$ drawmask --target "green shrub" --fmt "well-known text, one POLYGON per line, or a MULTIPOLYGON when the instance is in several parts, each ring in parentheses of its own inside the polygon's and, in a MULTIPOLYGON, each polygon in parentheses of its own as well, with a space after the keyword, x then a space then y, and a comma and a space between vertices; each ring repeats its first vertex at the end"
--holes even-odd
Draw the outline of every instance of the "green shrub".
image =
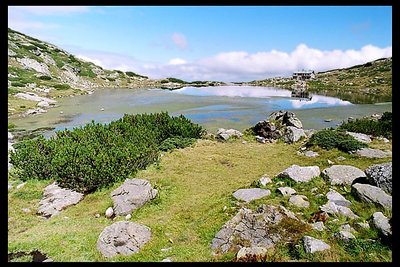
POLYGON ((111 81, 115 81, 115 79, 110 77, 107 77, 107 80, 111 81))
POLYGON ((57 90, 65 90, 70 88, 70 85, 68 84, 56 84, 52 86, 57 90))
POLYGON ((169 83, 169 80, 164 79, 160 81, 162 82, 160 83, 164 84, 165 83, 169 83))
POLYGON ((16 87, 25 87, 25 84, 21 82, 11 82, 11 86, 16 87))
POLYGON ((348 131, 362 133, 375 136, 383 136, 387 138, 392 138, 392 112, 384 112, 381 118, 376 121, 368 118, 356 119, 355 121, 343 123, 339 128, 340 129, 348 131))
POLYGON ((21 91, 17 89, 12 87, 8 87, 8 93, 9 95, 13 95, 18 93, 21 91))
POLYGON ((47 140, 42 137, 19 143, 15 153, 11 153, 10 160, 13 165, 21 170, 20 180, 37 179, 53 179, 63 186, 81 192, 91 192, 99 188, 111 185, 115 182, 123 180, 128 176, 156 161, 160 150, 167 150, 192 144, 195 138, 200 138, 204 131, 201 127, 182 116, 176 117, 171 117, 166 113, 151 114, 124 115, 124 117, 107 125, 91 123, 82 127, 56 132, 56 136, 47 140))
POLYGON ((306 146, 311 146, 316 145, 325 149, 330 150, 334 148, 337 148, 342 151, 347 152, 356 150, 367 146, 366 144, 358 141, 353 137, 340 130, 328 129, 324 129, 312 135, 308 142, 307 142, 306 146))
POLYGON ((15 124, 9 122, 8 125, 8 129, 12 129, 15 128, 15 124))
POLYGON ((53 79, 49 76, 43 75, 44 76, 39 76, 39 79, 44 80, 49 80, 53 79))
POLYGON ((167 80, 171 82, 185 84, 186 82, 180 79, 174 78, 167 78, 167 80))
POLYGON ((82 69, 79 73, 80 76, 84 76, 92 78, 95 78, 97 75, 90 69, 82 69))

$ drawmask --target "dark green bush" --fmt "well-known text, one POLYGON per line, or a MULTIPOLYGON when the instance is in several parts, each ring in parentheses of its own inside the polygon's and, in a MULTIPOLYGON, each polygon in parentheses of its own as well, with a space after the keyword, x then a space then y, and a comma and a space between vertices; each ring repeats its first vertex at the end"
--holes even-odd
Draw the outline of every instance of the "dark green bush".
POLYGON ((23 87, 26 85, 24 83, 20 82, 11 82, 11 86, 16 87, 23 87))
POLYGON ((375 136, 383 136, 387 138, 392 138, 392 112, 385 112, 380 119, 376 121, 368 118, 356 119, 355 121, 343 123, 339 128, 340 129, 349 131, 354 132, 362 133, 375 136))
POLYGON ((200 138, 204 131, 201 127, 182 116, 176 117, 171 117, 166 113, 126 115, 122 118, 107 125, 91 123, 82 127, 56 132, 56 137, 46 140, 42 137, 19 143, 16 152, 11 154, 10 159, 12 164, 21 170, 20 180, 37 179, 54 179, 62 186, 81 192, 91 192, 99 188, 108 186, 127 177, 144 168, 157 160, 160 149, 166 150, 189 145, 193 142, 193 138, 200 138))
POLYGON ((169 77, 171 78, 167 78, 167 80, 171 82, 184 84, 187 82, 180 79, 169 77))
POLYGON ((56 84, 52 86, 57 90, 65 90, 70 88, 70 85, 68 84, 56 84))
POLYGON ((39 79, 44 80, 49 80, 53 79, 49 76, 43 75, 44 76, 39 76, 39 79))
POLYGON ((306 145, 309 147, 310 146, 316 145, 325 149, 330 150, 336 148, 342 151, 347 152, 356 150, 367 146, 367 144, 358 141, 353 137, 340 130, 328 129, 324 129, 312 135, 306 145))
POLYGON ((79 73, 80 76, 84 76, 92 78, 95 78, 97 75, 90 69, 82 69, 79 73))
POLYGON ((107 77, 107 80, 111 81, 115 81, 115 79, 110 77, 107 77))
POLYGON ((17 89, 12 87, 8 87, 8 93, 9 95, 13 95, 18 93, 21 91, 17 89))

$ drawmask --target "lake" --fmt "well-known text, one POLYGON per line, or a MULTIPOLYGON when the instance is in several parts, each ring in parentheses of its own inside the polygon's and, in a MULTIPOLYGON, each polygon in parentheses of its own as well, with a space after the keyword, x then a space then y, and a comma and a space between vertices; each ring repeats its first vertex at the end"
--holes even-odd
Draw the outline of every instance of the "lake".
POLYGON ((170 115, 176 116, 182 114, 194 122, 203 126, 208 130, 214 132, 219 128, 234 128, 242 131, 254 125, 259 121, 266 119, 271 112, 282 109, 293 111, 302 122, 305 129, 321 129, 327 127, 335 127, 341 122, 351 116, 356 118, 392 110, 392 103, 362 104, 353 104, 338 98, 311 94, 311 101, 291 98, 291 91, 269 87, 239 86, 221 86, 217 87, 186 87, 173 91, 157 89, 111 89, 105 88, 96 90, 93 94, 65 98, 57 100, 61 106, 49 109, 47 113, 18 118, 8 119, 19 128, 30 129, 53 126, 58 130, 80 126, 92 121, 106 123, 120 118, 125 114, 151 113, 163 111, 168 111, 170 115), (327 118, 331 122, 324 122, 327 118))

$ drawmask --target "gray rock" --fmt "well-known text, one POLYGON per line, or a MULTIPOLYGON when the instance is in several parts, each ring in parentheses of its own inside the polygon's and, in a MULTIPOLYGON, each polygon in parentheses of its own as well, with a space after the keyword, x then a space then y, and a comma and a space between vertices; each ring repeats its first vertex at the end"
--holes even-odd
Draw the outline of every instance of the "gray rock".
POLYGON ((38 214, 39 214, 47 218, 54 216, 58 214, 63 210, 72 205, 75 205, 83 199, 84 195, 81 193, 76 192, 72 190, 59 187, 56 183, 52 183, 45 188, 43 198, 40 200, 39 205, 38 214))
POLYGON ((377 186, 385 191, 390 194, 392 194, 392 162, 386 162, 388 163, 377 164, 369 166, 365 171, 367 178, 370 183, 371 184, 377 186))
POLYGON ((23 67, 27 69, 32 69, 36 71, 37 72, 42 73, 46 75, 50 75, 50 72, 47 65, 44 63, 40 63, 34 59, 28 58, 17 58, 17 61, 22 64, 23 67))
POLYGON ((110 218, 114 215, 114 211, 112 207, 109 207, 105 212, 105 216, 108 218, 110 218))
POLYGON ((262 137, 257 135, 256 137, 256 141, 260 143, 264 143, 262 144, 266 143, 266 138, 262 137))
POLYGON ((13 57, 17 55, 13 50, 8 49, 8 55, 9 57, 13 57))
POLYGON ((356 228, 359 229, 369 229, 370 227, 370 226, 368 222, 357 222, 355 225, 356 228))
POLYGON ((353 166, 345 165, 334 165, 332 166, 327 168, 322 171, 321 176, 325 179, 329 181, 331 185, 351 185, 354 180, 361 177, 366 177, 365 173, 361 170, 353 166))
POLYGON ((303 195, 295 195, 290 197, 289 202, 290 203, 298 207, 303 208, 307 208, 311 205, 310 204, 307 200, 307 197, 303 195))
POLYGON ((306 151, 304 154, 305 156, 310 157, 316 157, 320 155, 316 152, 312 151, 306 151))
POLYGON ((332 189, 326 194, 327 199, 332 202, 333 202, 337 205, 348 207, 352 204, 351 202, 344 198, 341 194, 336 191, 332 189))
POLYGON ((310 236, 304 236, 303 239, 305 252, 308 253, 312 253, 325 250, 330 249, 330 246, 328 244, 321 240, 314 238, 310 236))
POLYGON ((391 153, 383 151, 378 149, 367 148, 363 148, 356 151, 356 154, 363 157, 372 158, 383 158, 391 156, 391 153))
POLYGON ((352 233, 356 232, 354 228, 352 228, 349 224, 345 224, 340 226, 340 230, 346 231, 352 233))
POLYGON ((171 257, 168 257, 162 260, 160 261, 163 262, 173 262, 171 257))
POLYGON ((285 132, 284 138, 286 143, 294 143, 298 141, 303 137, 307 137, 306 136, 303 129, 292 126, 288 126, 286 129, 286 134, 285 132))
POLYGON ((272 181, 270 177, 263 175, 265 176, 260 177, 259 182, 260 182, 262 186, 266 186, 268 183, 272 183, 272 181))
POLYGON ((320 170, 318 166, 311 166, 301 167, 297 165, 293 165, 290 167, 278 174, 278 177, 287 177, 297 182, 307 182, 311 181, 314 177, 316 177, 320 175, 320 170))
POLYGON ((166 248, 161 248, 160 251, 162 252, 166 252, 172 250, 172 247, 168 247, 166 248))
POLYGON ((37 109, 29 109, 23 114, 28 115, 32 115, 36 114, 45 113, 48 111, 40 108, 35 108, 37 109))
POLYGON ((14 139, 14 137, 12 133, 8 132, 8 140, 10 141, 14 139))
POLYGON ((141 247, 147 243, 151 238, 151 232, 149 227, 137 223, 124 221, 120 221, 114 223, 103 230, 98 239, 97 244, 97 248, 101 253, 105 257, 109 258, 117 255, 121 255, 128 256, 139 251, 141 247))
POLYGON ((387 209, 392 210, 392 196, 391 196, 384 192, 381 188, 367 184, 361 184, 357 183, 352 185, 352 193, 359 197, 362 201, 369 203, 374 203, 383 207, 387 209))
POLYGON ((242 247, 238 252, 236 256, 236 259, 240 261, 241 259, 244 260, 249 257, 252 258, 263 259, 266 255, 268 250, 264 247, 242 247))
POLYGON ((365 134, 352 132, 345 132, 356 139, 357 141, 365 143, 370 143, 371 141, 371 140, 370 136, 365 134))
POLYGON ((313 229, 319 231, 323 231, 325 228, 324 223, 321 221, 319 221, 314 223, 313 222, 312 227, 313 229))
POLYGON ((223 128, 219 128, 216 133, 217 137, 226 141, 232 137, 240 138, 244 135, 239 131, 234 129, 230 129, 226 130, 223 128))
POLYGON ((321 211, 325 212, 332 215, 342 215, 349 218, 354 219, 360 218, 352 212, 348 207, 340 206, 336 205, 334 202, 328 201, 327 203, 319 207, 321 211))
POLYGON ((147 202, 156 197, 157 193, 157 190, 152 188, 150 183, 146 180, 142 179, 127 179, 123 184, 112 192, 111 193, 111 197, 113 201, 114 205, 114 211, 116 216, 126 215, 131 213, 134 210, 141 207, 147 202))
POLYGON ((240 189, 233 193, 233 195, 236 199, 241 200, 247 202, 249 202, 253 200, 262 198, 267 196, 271 194, 270 190, 266 189, 255 188, 251 188, 249 189, 240 189))
POLYGON ((223 225, 223 226, 213 239, 211 247, 214 255, 227 252, 229 250, 238 250, 243 247, 244 244, 249 247, 260 247, 269 248, 274 246, 278 242, 284 242, 292 240, 292 237, 286 233, 282 227, 279 227, 279 223, 286 220, 290 217, 294 217, 299 223, 303 223, 297 219, 294 214, 288 211, 283 206, 277 207, 270 205, 262 205, 255 211, 245 208, 241 208, 237 214, 229 221, 223 225), (274 226, 274 231, 269 230, 274 226))
POLYGON ((25 213, 29 213, 32 211, 28 208, 22 208, 22 211, 25 213))
POLYGON ((342 161, 346 159, 345 157, 341 156, 337 157, 338 162, 339 161, 342 161))
POLYGON ((40 107, 49 107, 49 103, 45 101, 42 101, 38 103, 37 106, 40 107))
POLYGON ((58 101, 48 98, 44 97, 40 97, 36 94, 31 92, 26 92, 28 93, 18 93, 14 95, 15 97, 27 100, 30 100, 40 102, 44 101, 50 103, 55 103, 58 101))
POLYGON ((372 217, 373 217, 372 223, 384 236, 388 237, 392 236, 392 228, 390 224, 389 223, 389 219, 381 212, 375 212, 372 217))
POLYGON ((328 164, 333 165, 334 163, 334 162, 328 159, 327 162, 328 164))
POLYGON ((25 182, 23 183, 22 183, 16 186, 16 188, 17 190, 25 186, 26 182, 25 182))
POLYGON ((309 138, 313 135, 313 134, 317 132, 317 130, 313 129, 307 129, 305 130, 304 131, 306 135, 308 139, 309 138))
POLYGON ((340 231, 339 232, 334 234, 334 238, 335 237, 344 241, 349 241, 351 239, 355 239, 355 236, 351 233, 347 231, 342 230, 340 231))
POLYGON ((129 214, 125 216, 125 220, 130 220, 132 216, 133 215, 129 214))
POLYGON ((54 260, 50 258, 46 258, 48 259, 43 260, 43 262, 54 262, 54 260))
POLYGON ((289 187, 279 187, 278 190, 283 196, 290 196, 294 194, 296 194, 296 190, 293 189, 289 187))

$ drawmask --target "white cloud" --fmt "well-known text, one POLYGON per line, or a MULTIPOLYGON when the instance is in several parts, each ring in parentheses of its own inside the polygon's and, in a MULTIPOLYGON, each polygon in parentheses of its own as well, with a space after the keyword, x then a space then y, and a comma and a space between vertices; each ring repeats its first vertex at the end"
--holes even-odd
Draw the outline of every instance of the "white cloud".
POLYGON ((183 49, 187 48, 188 43, 187 42, 185 35, 181 33, 173 33, 171 36, 171 38, 173 42, 178 48, 183 49))
POLYGON ((171 59, 168 63, 170 65, 180 65, 188 63, 184 60, 180 58, 175 58, 171 59))
POLYGON ((28 13, 36 15, 66 15, 74 13, 80 13, 87 12, 89 11, 89 7, 83 6, 9 6, 8 9, 9 12, 21 12, 28 13))

